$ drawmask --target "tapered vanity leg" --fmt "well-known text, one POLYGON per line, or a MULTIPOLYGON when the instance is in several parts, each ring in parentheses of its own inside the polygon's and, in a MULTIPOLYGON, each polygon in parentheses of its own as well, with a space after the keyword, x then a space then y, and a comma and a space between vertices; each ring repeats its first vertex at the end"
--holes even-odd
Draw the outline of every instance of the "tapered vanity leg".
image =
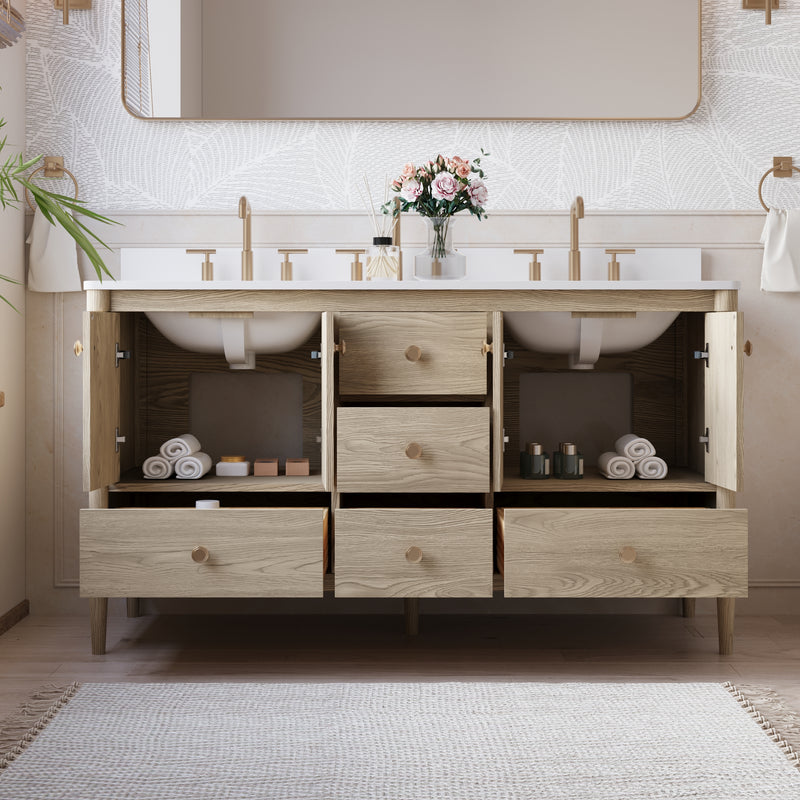
POLYGON ((404 603, 405 631, 406 635, 413 636, 418 635, 419 629, 419 598, 405 598, 404 603))
POLYGON ((696 598, 682 598, 682 616, 685 618, 695 618, 696 602, 696 598))
POLYGON ((136 618, 141 616, 140 603, 140 598, 127 598, 126 604, 127 610, 127 618, 136 618))
POLYGON ((733 651, 734 617, 735 607, 735 598, 717 598, 717 613, 718 625, 719 651, 720 655, 731 655, 733 651))
POLYGON ((92 655, 104 655, 106 652, 106 642, 108 598, 90 598, 90 618, 91 640, 92 655))

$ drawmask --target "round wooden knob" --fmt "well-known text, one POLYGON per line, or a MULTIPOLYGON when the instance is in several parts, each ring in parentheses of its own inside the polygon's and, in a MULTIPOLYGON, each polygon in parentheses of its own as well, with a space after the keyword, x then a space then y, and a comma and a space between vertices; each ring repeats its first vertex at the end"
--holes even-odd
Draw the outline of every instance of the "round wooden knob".
POLYGON ((634 563, 637 557, 637 553, 635 548, 630 546, 625 546, 620 549, 619 553, 619 557, 622 562, 628 564, 634 563))
POLYGON ((422 349, 415 345, 411 345, 406 349, 404 354, 406 359, 410 362, 417 362, 421 359, 422 355, 422 349))
POLYGON ((73 346, 73 352, 76 357, 80 357, 84 349, 81 340, 76 340, 73 346))
POLYGON ((210 555, 209 550, 204 546, 197 546, 192 549, 191 556, 193 561, 198 564, 208 562, 210 555))
POLYGON ((405 452, 406 456, 411 459, 417 459, 421 458, 423 451, 422 446, 417 443, 412 442, 406 447, 405 452))
POLYGON ((751 356, 753 349, 752 344, 750 340, 747 340, 744 345, 743 351, 746 356, 751 356))
POLYGON ((405 556, 406 560, 410 563, 420 563, 423 559, 423 552, 420 547, 414 546, 410 546, 406 551, 405 556))

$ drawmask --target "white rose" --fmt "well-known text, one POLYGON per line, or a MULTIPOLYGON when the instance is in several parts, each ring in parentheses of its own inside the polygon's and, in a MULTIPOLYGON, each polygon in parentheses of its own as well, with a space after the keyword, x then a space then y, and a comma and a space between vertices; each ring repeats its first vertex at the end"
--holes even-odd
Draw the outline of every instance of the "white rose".
POLYGON ((401 197, 407 202, 412 203, 417 200, 422 193, 423 188, 420 182, 412 178, 403 182, 400 192, 401 197))
POLYGON ((469 183, 467 190, 472 205, 478 207, 483 207, 486 203, 488 199, 488 191, 484 182, 479 179, 475 179, 469 183))
POLYGON ((453 199, 460 189, 459 183, 453 175, 447 172, 440 172, 433 180, 431 184, 431 194, 434 199, 449 201, 453 199))

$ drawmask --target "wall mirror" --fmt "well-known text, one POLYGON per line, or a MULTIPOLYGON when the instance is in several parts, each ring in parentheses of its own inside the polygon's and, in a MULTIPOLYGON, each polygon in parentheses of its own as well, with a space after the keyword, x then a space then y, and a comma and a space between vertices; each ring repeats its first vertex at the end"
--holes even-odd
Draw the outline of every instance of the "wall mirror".
POLYGON ((681 119, 696 110, 701 92, 701 0, 495 0, 489 4, 478 0, 163 0, 122 0, 123 38, 123 100, 130 113, 143 118, 220 119, 406 120, 681 119))

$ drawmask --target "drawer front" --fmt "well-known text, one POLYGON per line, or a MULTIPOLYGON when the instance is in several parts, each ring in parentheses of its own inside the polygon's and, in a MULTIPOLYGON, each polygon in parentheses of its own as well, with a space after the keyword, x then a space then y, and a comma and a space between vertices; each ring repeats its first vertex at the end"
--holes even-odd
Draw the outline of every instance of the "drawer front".
POLYGON ((202 510, 188 509, 93 509, 80 511, 81 596, 92 597, 322 597, 323 575, 327 551, 327 508, 271 508, 202 510), (193 561, 193 550, 199 546, 208 550, 208 558, 203 564, 193 561))
POLYGON ((411 408, 405 407, 365 408, 338 408, 337 425, 337 488, 343 492, 472 492, 481 493, 489 491, 489 436, 490 412, 488 408, 411 408))
POLYGON ((487 319, 484 313, 421 313, 406 312, 402 314, 382 313, 343 313, 339 315, 339 341, 345 341, 345 350, 339 361, 339 387, 341 395, 484 395, 487 390, 487 359, 481 348, 487 337, 487 319))
POLYGON ((505 597, 746 597, 748 588, 748 523, 746 510, 633 508, 619 509, 507 509, 498 510, 498 562, 504 575, 505 597))
POLYGON ((492 513, 491 509, 349 509, 336 511, 336 547, 335 594, 339 597, 488 597, 492 595, 493 550, 492 513))

